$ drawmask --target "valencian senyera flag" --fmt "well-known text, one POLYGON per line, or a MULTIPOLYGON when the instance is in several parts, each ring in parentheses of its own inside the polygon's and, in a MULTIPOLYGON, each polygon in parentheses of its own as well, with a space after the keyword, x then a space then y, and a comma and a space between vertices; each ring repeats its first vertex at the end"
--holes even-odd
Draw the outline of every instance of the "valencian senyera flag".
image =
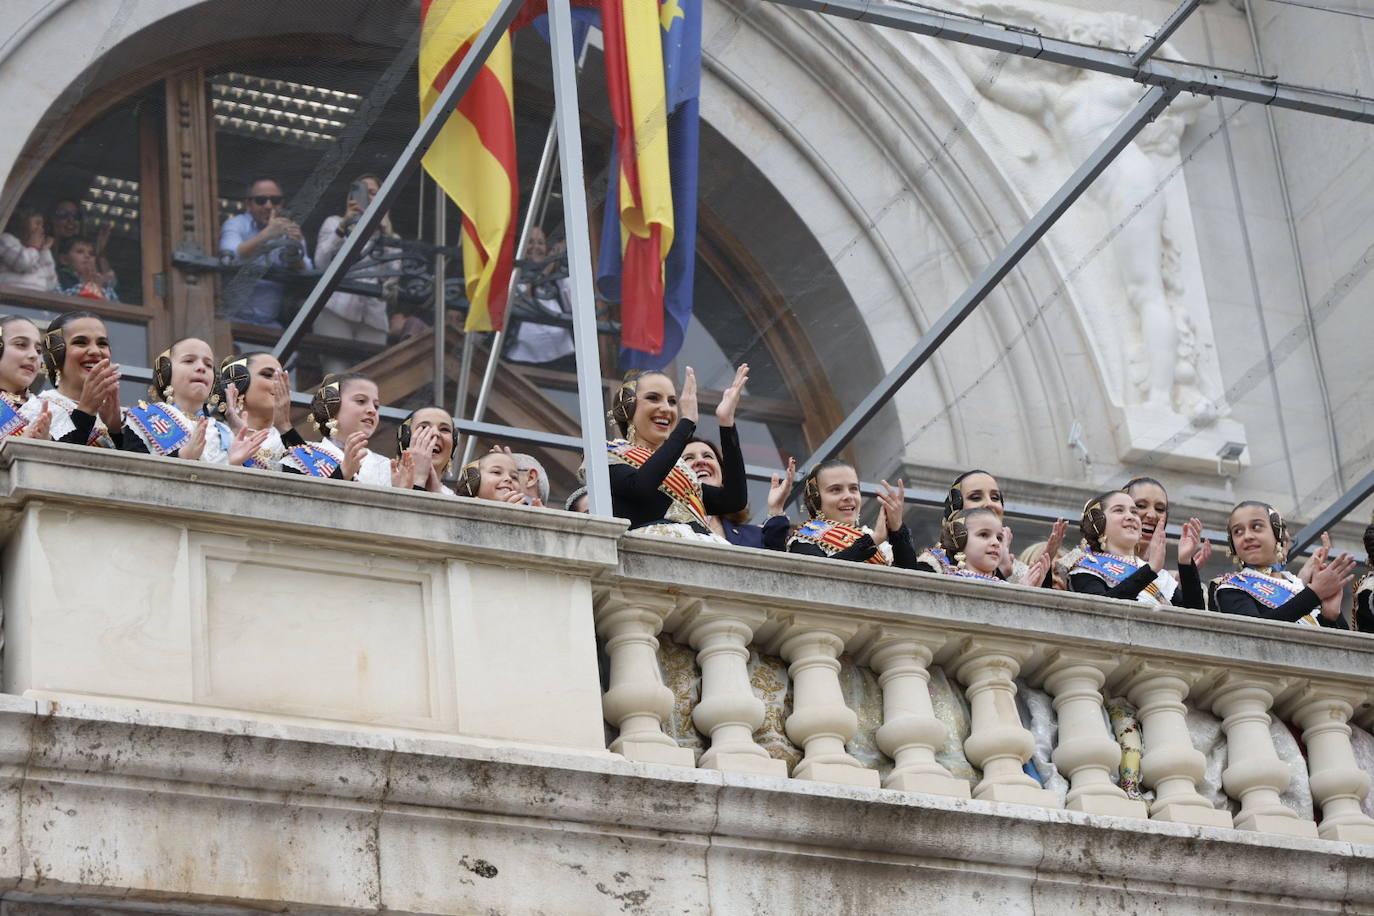
POLYGON ((603 298, 621 301, 622 344, 621 363, 624 369, 661 368, 673 360, 680 348, 691 316, 695 259, 700 67, 703 0, 602 0, 602 12, 608 92, 616 125, 598 271, 598 288, 603 298))
MULTIPOLYGON (((464 278, 470 307, 465 326, 467 331, 496 331, 503 327, 513 263, 519 194, 513 111, 511 38, 508 34, 501 39, 424 158, 424 167, 462 211, 464 278)), ((498 5, 496 0, 421 0, 421 37, 419 55, 421 117, 426 116, 498 5)))

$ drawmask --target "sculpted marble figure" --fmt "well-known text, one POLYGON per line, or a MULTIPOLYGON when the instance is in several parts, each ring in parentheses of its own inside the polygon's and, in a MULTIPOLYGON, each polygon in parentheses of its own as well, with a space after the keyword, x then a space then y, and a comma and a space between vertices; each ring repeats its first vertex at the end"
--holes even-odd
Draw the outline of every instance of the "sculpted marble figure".
MULTIPOLYGON (((1190 233, 1180 233, 1177 221, 1187 214, 1173 213, 1165 190, 1179 164, 1180 135, 1207 100, 1187 95, 1178 97, 1164 114, 1145 128, 1089 188, 1086 196, 1102 210, 1119 275, 1116 294, 1102 296, 1097 315, 1109 323, 1093 334, 1094 316, 1089 313, 1089 335, 1100 348, 1120 344, 1121 351, 1104 353, 1109 363, 1125 362, 1127 372, 1115 397, 1120 406, 1185 416, 1198 425, 1207 425, 1228 412, 1214 353, 1210 352, 1210 320, 1200 280, 1189 285, 1182 264, 1183 245, 1196 246, 1190 233)), ((1049 137, 1051 155, 1059 154, 1074 168, 1087 157, 1140 99, 1143 88, 1133 81, 1010 55, 995 79, 973 79, 977 89, 994 102, 1035 121, 1049 137)), ((1120 13, 1093 14, 1025 0, 1013 3, 964 3, 966 8, 981 15, 1089 45, 1119 48, 1138 47, 1156 26, 1120 13)), ((987 69, 986 54, 958 46, 951 50, 971 78, 987 69)), ((1033 148, 1017 152, 1019 158, 1041 170, 1046 165, 1034 139, 1027 140, 1033 148)), ((1166 46, 1162 56, 1178 56, 1166 46)))

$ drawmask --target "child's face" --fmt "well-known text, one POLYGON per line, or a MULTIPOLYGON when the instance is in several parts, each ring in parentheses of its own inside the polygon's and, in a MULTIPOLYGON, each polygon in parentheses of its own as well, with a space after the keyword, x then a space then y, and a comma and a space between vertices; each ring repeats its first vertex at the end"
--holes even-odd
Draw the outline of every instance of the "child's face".
POLYGON ((517 494, 523 502, 523 488, 521 484, 521 475, 514 459, 506 454, 494 453, 483 458, 480 466, 481 480, 477 494, 477 498, 503 502, 514 502, 517 494))
POLYGON ((969 520, 968 527, 968 537, 964 551, 966 564, 969 568, 986 575, 994 575, 1000 562, 1003 537, 1002 526, 996 516, 986 513, 980 513, 969 520))
POLYGON ((79 275, 84 277, 95 273, 96 263, 95 253, 93 247, 86 243, 75 243, 62 257, 62 261, 79 275))

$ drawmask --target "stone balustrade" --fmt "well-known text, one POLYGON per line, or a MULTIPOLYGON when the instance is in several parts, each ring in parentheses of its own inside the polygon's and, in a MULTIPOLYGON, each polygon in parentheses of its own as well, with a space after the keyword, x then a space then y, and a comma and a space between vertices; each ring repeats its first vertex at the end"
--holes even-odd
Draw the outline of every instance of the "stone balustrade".
POLYGON ((0 705, 0 888, 81 905, 191 900, 213 912, 284 905, 344 912, 502 912, 834 911, 834 893, 862 908, 911 908, 913 880, 929 891, 925 909, 1160 909, 1201 912, 1374 907, 1374 822, 1364 812, 1371 779, 1352 750, 1352 724, 1374 729, 1374 637, 633 534, 619 521, 21 440, 0 449, 3 629, 0 705), (1025 770, 1037 740, 1022 723, 1016 699, 1027 690, 1043 690, 1058 726, 1049 757, 1067 785, 1056 791, 1025 770), (1102 710, 1116 696, 1134 705, 1144 741, 1139 776, 1153 798, 1125 792, 1115 777, 1122 755, 1102 710), (1228 756, 1220 780, 1237 813, 1202 794, 1207 759, 1191 738, 1187 716, 1203 710, 1221 721, 1228 756), (941 763, 952 739, 933 702, 933 682, 961 684, 970 724, 961 747, 974 778, 941 763), (1282 803, 1296 776, 1275 750, 1276 717, 1302 734, 1316 821, 1282 803), (776 726, 796 750, 789 764, 763 736, 770 715, 750 673, 766 654, 791 684, 776 726), (665 682, 658 655, 668 640, 692 658, 701 684, 688 710, 665 682), (858 667, 873 686, 880 767, 855 744, 864 728, 847 673, 858 667), (667 725, 686 712, 697 746, 684 746, 667 725))

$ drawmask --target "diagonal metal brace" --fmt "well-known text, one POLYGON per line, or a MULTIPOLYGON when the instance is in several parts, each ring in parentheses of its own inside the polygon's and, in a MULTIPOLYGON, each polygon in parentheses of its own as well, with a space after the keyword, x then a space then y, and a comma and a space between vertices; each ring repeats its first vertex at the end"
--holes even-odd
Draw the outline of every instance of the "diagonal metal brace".
POLYGON ((839 425, 799 470, 799 481, 819 464, 839 454, 857 435, 864 425, 884 407, 896 392, 931 356, 935 351, 986 298, 1000 282, 1089 186, 1133 140, 1142 129, 1164 111, 1177 94, 1176 90, 1157 86, 1148 90, 1145 95, 993 261, 985 267, 972 284, 924 334, 911 350, 839 425))

